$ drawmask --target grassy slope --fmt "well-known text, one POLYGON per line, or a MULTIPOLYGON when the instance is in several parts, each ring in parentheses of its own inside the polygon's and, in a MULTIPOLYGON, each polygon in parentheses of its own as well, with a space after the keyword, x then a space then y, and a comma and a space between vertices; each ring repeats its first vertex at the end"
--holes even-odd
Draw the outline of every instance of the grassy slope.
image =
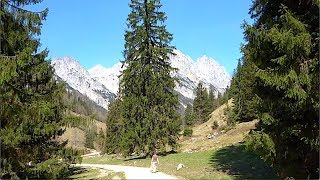
MULTIPOLYGON (((254 121, 236 124, 235 127, 228 131, 223 133, 221 133, 226 126, 226 122, 224 114, 224 111, 227 106, 225 103, 210 114, 210 119, 206 122, 197 126, 193 127, 193 133, 192 137, 181 137, 179 141, 181 147, 181 151, 188 150, 197 151, 201 151, 210 150, 222 147, 239 143, 243 141, 244 137, 250 130, 255 128, 256 120, 254 121), (219 126, 218 130, 212 130, 211 127, 214 121, 218 122, 219 126), (215 132, 220 134, 214 138, 210 139, 207 138, 207 135, 215 132)), ((231 100, 228 101, 228 107, 232 106, 232 102, 231 100)))
POLYGON ((82 130, 78 128, 66 128, 66 130, 63 135, 57 138, 59 142, 60 141, 64 141, 68 140, 67 147, 72 147, 76 149, 85 149, 84 145, 85 141, 85 132, 82 130))
MULTIPOLYGON (((249 152, 245 151, 244 146, 240 143, 243 141, 244 135, 248 133, 250 129, 255 128, 256 121, 236 124, 234 128, 212 139, 206 137, 209 133, 213 133, 211 126, 213 121, 217 121, 220 127, 216 132, 220 132, 226 124, 223 112, 227 105, 223 105, 211 114, 211 118, 206 122, 193 128, 193 136, 189 138, 182 137, 179 142, 181 145, 181 152, 187 149, 191 149, 193 153, 178 153, 160 157, 160 161, 159 170, 165 173, 175 176, 187 179, 244 179, 248 178, 253 179, 271 179, 269 178, 276 179, 277 177, 271 168, 267 165, 257 156, 249 152), (176 170, 176 166, 180 163, 184 164, 186 167, 178 171, 176 170)), ((83 163, 114 164, 128 165, 133 166, 150 167, 150 158, 130 160, 126 161, 118 159, 113 155, 106 155, 101 157, 87 158, 83 159, 83 163)), ((233 103, 229 100, 229 106, 233 103)))

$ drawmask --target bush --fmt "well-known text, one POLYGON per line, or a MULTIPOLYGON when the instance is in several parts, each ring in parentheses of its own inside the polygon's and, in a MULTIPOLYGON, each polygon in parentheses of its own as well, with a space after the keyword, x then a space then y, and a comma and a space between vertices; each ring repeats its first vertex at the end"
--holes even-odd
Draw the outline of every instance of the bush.
POLYGON ((191 127, 186 127, 183 134, 185 136, 190 136, 188 137, 192 136, 193 131, 191 127))
POLYGON ((62 161, 58 158, 52 158, 37 164, 34 167, 27 170, 28 176, 32 178, 30 179, 62 179, 66 176, 68 175, 70 163, 66 162, 67 161, 62 161))
POLYGON ((212 126, 211 126, 213 130, 217 129, 219 126, 218 122, 216 121, 214 121, 212 126))

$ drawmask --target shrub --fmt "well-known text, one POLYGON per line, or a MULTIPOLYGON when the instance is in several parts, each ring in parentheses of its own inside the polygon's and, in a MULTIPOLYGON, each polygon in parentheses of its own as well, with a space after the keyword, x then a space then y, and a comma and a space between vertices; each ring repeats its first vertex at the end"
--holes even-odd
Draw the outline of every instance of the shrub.
POLYGON ((212 127, 213 130, 217 129, 219 126, 218 122, 216 121, 214 121, 211 127, 212 127))
POLYGON ((191 127, 186 127, 183 134, 185 136, 190 136, 188 137, 192 136, 193 131, 191 127))

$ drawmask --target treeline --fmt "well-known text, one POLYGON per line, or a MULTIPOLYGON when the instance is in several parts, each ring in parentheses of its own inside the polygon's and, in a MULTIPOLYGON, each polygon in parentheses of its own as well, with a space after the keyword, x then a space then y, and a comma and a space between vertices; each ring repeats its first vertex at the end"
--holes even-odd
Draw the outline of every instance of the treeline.
POLYGON ((67 90, 63 97, 64 103, 68 109, 78 114, 89 116, 92 118, 105 123, 107 112, 107 110, 99 106, 94 102, 87 97, 75 90, 70 87, 67 87, 67 90))
POLYGON ((240 60, 230 88, 230 95, 234 100, 234 107, 231 118, 238 122, 249 121, 253 119, 259 119, 256 130, 251 131, 246 138, 247 149, 252 150, 269 163, 277 170, 281 178, 318 179, 319 175, 319 72, 319 1, 286 1, 271 0, 265 1, 255 0, 249 10, 254 22, 252 26, 247 23, 242 24, 246 42, 242 47, 243 56, 240 60))

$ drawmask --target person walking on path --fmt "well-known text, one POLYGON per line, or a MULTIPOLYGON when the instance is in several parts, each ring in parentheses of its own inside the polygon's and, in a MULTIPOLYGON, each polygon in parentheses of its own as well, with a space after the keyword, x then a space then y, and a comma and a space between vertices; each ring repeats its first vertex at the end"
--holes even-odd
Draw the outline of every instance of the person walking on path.
POLYGON ((154 153, 151 159, 151 168, 153 173, 157 172, 158 171, 159 159, 156 153, 154 153))

